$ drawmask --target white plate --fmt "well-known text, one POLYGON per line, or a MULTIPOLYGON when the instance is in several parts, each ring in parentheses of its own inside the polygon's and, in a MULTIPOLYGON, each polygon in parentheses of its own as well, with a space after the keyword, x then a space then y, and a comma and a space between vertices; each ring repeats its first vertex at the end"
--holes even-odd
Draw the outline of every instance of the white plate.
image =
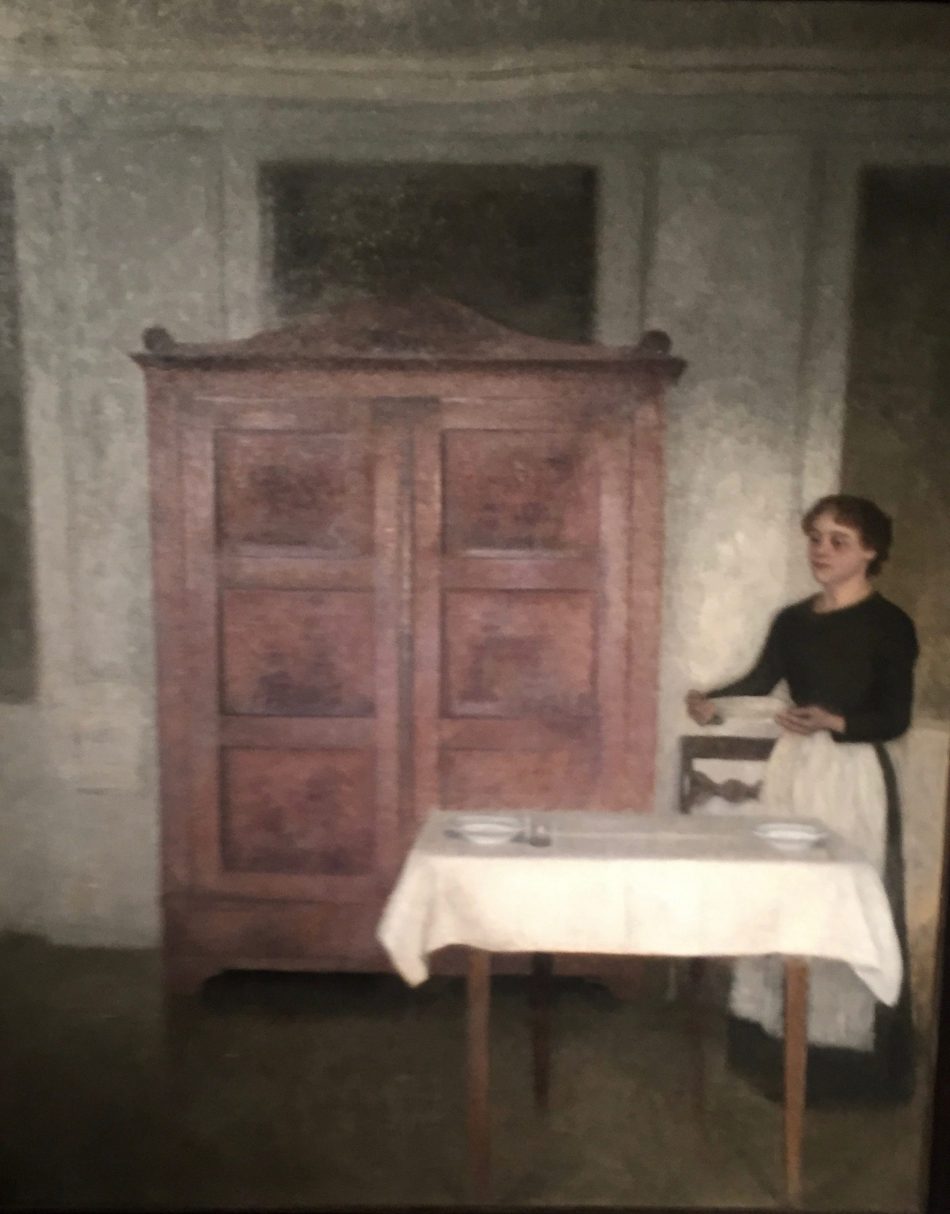
POLYGON ((765 720, 772 721, 777 714, 788 707, 788 702, 776 696, 724 696, 713 700, 719 715, 725 720, 765 720))
POLYGON ((516 818, 497 817, 493 818, 483 818, 458 821, 455 826, 457 833, 467 841, 481 845, 495 845, 511 841, 520 832, 521 824, 516 818))
POLYGON ((815 846, 827 838, 829 832, 824 828, 811 823, 794 821, 771 821, 759 824, 754 829, 755 835, 765 840, 778 849, 788 851, 802 851, 815 846))

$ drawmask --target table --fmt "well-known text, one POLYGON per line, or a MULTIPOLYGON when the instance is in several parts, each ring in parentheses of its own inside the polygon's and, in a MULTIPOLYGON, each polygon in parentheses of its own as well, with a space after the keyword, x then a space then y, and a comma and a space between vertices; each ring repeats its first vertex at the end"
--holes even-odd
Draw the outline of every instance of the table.
MULTIPOLYGON (((900 990, 903 962, 881 877, 861 853, 832 831, 821 845, 797 852, 782 852, 753 832, 758 820, 744 815, 709 818, 567 810, 521 815, 524 829, 510 842, 483 846, 464 839, 458 828, 481 814, 433 812, 419 833, 384 910, 377 934, 397 970, 411 986, 426 980, 428 954, 448 945, 468 946, 467 1041, 469 1157, 475 1193, 482 1199, 489 1186, 489 1029, 491 953, 530 953, 536 979, 542 984, 549 969, 545 957, 560 953, 687 957, 783 954, 786 959, 784 1147, 786 1186, 790 1201, 800 1197, 807 1032, 808 957, 823 957, 848 962, 877 998, 893 1006, 900 990), (542 825, 548 843, 537 847, 528 842, 534 825, 542 825)), ((543 1099, 546 1086, 543 1017, 537 1016, 535 1046, 536 1096, 543 1099)))

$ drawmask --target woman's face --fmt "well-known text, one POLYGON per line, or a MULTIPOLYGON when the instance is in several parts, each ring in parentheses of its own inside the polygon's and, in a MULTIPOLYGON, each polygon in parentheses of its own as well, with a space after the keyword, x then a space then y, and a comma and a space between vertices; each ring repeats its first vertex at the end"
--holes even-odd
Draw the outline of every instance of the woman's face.
POLYGON ((816 518, 807 534, 807 554, 812 573, 818 584, 825 588, 834 588, 856 579, 866 578, 868 566, 875 556, 874 550, 865 547, 859 532, 846 524, 839 522, 829 513, 823 513, 816 518))

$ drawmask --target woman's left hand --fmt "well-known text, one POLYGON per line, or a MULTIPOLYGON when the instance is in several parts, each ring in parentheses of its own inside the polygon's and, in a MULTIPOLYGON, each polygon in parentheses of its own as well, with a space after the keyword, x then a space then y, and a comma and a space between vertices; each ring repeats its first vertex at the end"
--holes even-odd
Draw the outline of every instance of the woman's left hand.
POLYGON ((778 714, 775 719, 778 724, 791 732, 808 735, 819 731, 843 732, 846 724, 844 717, 830 712, 818 706, 797 707, 793 706, 778 714))

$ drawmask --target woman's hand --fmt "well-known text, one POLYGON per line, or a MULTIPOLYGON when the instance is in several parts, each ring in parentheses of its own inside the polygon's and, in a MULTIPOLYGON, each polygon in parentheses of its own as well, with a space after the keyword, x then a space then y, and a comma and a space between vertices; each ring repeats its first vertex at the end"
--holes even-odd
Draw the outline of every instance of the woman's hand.
POLYGON ((701 725, 709 725, 717 722, 719 718, 715 703, 701 692, 691 689, 687 694, 685 702, 687 711, 692 720, 701 725))
POLYGON ((842 733, 846 726, 845 717, 831 713, 818 706, 797 707, 793 706, 776 715, 775 721, 789 732, 806 735, 825 730, 842 733))

